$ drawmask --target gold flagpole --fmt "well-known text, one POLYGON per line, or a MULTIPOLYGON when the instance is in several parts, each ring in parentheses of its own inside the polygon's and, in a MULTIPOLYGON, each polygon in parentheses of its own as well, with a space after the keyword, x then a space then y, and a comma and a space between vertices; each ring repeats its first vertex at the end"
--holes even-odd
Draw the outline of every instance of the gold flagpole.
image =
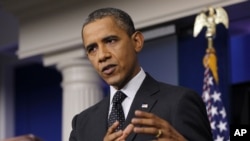
POLYGON ((203 59, 203 64, 205 68, 209 68, 211 71, 214 77, 217 84, 219 83, 218 73, 217 72, 217 60, 216 53, 215 49, 213 45, 213 39, 215 38, 216 34, 216 25, 222 23, 227 29, 229 24, 228 16, 226 12, 223 8, 219 7, 217 8, 209 7, 207 11, 203 11, 199 14, 196 17, 194 25, 193 36, 196 37, 197 37, 201 30, 205 27, 206 27, 206 37, 208 42, 208 46, 206 50, 206 54, 203 59), (208 15, 205 14, 208 13, 208 15))
POLYGON ((210 7, 207 12, 203 12, 198 15, 197 16, 195 20, 194 29, 194 34, 193 32, 194 37, 198 37, 197 36, 204 26, 205 28, 206 26, 206 36, 208 44, 208 46, 206 50, 206 53, 203 59, 203 64, 205 68, 204 74, 203 85, 203 89, 202 96, 203 100, 206 105, 207 114, 209 119, 212 132, 214 140, 228 141, 230 140, 229 129, 229 125, 226 118, 226 112, 221 98, 222 94, 219 89, 219 79, 217 69, 217 61, 216 52, 213 43, 213 39, 215 38, 216 34, 216 25, 222 23, 227 29, 228 27, 228 18, 227 14, 224 9, 220 8, 214 8, 210 7), (208 15, 205 14, 208 13, 208 15))

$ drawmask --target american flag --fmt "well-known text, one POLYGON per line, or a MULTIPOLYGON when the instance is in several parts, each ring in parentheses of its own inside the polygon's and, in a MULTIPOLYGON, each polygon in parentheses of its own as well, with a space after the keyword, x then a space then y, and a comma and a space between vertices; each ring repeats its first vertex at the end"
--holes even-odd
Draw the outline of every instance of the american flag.
POLYGON ((205 69, 204 76, 204 80, 202 97, 204 102, 205 102, 208 116, 212 130, 214 141, 230 141, 229 125, 228 125, 226 113, 221 97, 221 93, 219 89, 218 83, 217 83, 215 78, 212 72, 209 67, 206 67, 205 69))

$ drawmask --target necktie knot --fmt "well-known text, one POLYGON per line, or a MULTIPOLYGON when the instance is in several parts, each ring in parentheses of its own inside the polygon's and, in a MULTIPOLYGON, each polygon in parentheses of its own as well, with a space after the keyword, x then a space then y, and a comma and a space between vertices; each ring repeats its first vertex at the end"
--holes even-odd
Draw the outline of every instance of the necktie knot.
POLYGON ((113 98, 112 102, 115 104, 120 103, 124 102, 123 101, 127 96, 121 91, 117 91, 113 98))

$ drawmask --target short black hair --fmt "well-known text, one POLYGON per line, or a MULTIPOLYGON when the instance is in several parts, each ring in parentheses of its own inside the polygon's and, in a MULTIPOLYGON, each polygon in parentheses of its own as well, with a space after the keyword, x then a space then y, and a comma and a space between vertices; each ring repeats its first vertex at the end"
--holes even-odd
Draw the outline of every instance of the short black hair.
POLYGON ((135 31, 135 29, 133 21, 129 14, 119 9, 115 8, 111 8, 107 7, 109 8, 104 8, 98 9, 89 14, 83 25, 82 29, 88 24, 98 19, 102 19, 102 18, 110 16, 114 18, 115 18, 116 22, 120 27, 126 31, 129 36, 131 36, 135 31))

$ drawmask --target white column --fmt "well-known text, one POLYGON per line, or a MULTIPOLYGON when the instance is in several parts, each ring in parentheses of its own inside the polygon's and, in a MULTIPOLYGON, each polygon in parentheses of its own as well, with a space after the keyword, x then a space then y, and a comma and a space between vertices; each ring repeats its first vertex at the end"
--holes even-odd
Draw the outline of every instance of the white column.
POLYGON ((79 58, 75 59, 70 59, 66 61, 60 62, 57 65, 58 70, 60 70, 62 74, 63 80, 62 84, 63 90, 63 113, 62 122, 63 120, 62 127, 62 141, 68 141, 71 130, 71 124, 73 116, 77 114, 101 100, 103 96, 103 91, 102 91, 100 78, 87 59, 82 58, 79 58))

